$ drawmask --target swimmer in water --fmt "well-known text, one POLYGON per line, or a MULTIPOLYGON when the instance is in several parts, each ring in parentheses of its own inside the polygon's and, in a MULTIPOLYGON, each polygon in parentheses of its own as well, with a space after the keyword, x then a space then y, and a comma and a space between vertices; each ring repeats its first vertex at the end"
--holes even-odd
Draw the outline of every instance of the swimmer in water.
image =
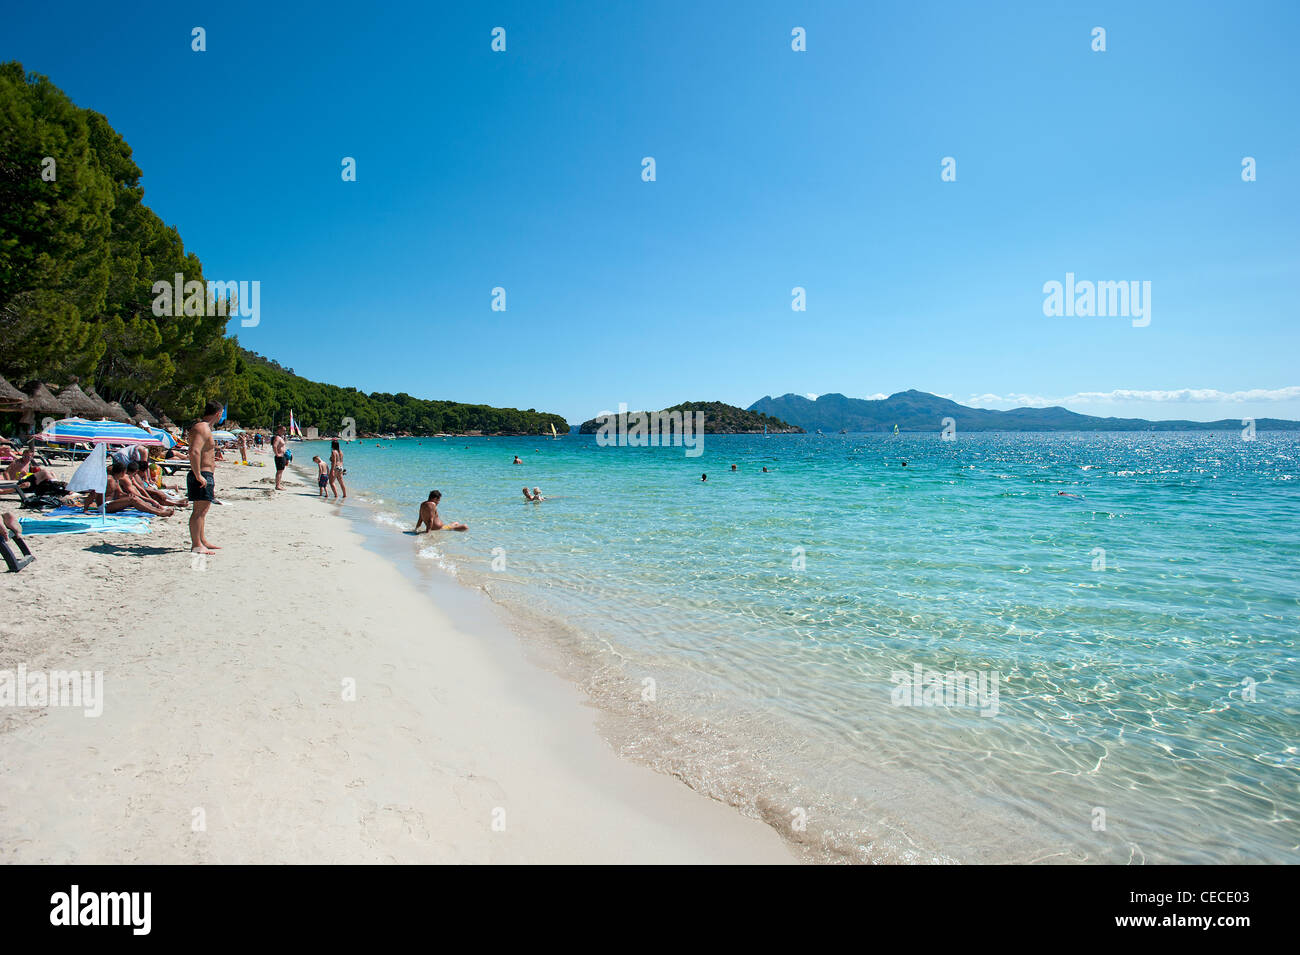
POLYGON ((707 473, 703 473, 701 478, 702 482, 707 482, 707 473))
POLYGON ((517 454, 514 458, 512 463, 517 465, 522 463, 521 459, 517 454))

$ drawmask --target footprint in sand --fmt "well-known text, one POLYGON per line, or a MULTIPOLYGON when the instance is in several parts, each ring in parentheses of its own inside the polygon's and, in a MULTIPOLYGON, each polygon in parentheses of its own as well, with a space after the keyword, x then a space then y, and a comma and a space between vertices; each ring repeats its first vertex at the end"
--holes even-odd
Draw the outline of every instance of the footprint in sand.
POLYGON ((482 811, 504 805, 507 800, 507 792, 492 778, 470 774, 455 783, 452 788, 453 792, 463 808, 469 811, 482 811))

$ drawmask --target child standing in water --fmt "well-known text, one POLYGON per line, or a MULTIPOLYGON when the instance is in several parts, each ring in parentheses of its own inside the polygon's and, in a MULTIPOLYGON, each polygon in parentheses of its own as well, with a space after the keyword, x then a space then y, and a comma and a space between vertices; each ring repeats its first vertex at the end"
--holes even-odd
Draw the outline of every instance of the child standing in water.
POLYGON ((313 461, 318 465, 318 477, 319 497, 328 497, 326 492, 329 481, 329 466, 318 456, 314 456, 313 461))

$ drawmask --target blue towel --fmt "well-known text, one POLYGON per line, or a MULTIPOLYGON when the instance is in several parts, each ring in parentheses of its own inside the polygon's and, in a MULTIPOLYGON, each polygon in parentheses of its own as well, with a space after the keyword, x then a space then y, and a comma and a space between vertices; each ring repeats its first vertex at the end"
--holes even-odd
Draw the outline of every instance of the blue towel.
POLYGON ((116 533, 149 534, 151 530, 148 519, 144 517, 130 516, 110 516, 102 522, 98 515, 85 515, 77 508, 61 508, 51 513, 68 512, 77 515, 77 519, 64 516, 43 519, 27 518, 20 519, 23 535, 101 532, 116 533))

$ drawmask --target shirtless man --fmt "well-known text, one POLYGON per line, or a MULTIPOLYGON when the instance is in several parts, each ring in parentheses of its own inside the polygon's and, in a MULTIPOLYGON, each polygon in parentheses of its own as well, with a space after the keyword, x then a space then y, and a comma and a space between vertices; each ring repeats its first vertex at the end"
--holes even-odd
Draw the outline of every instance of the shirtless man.
POLYGON ((463 523, 444 524, 439 515, 437 508, 441 498, 441 493, 437 490, 432 490, 427 500, 421 504, 417 523, 413 532, 420 533, 421 525, 427 525, 426 531, 441 530, 468 531, 468 526, 463 523))
MULTIPOLYGON (((25 449, 22 453, 7 469, 0 473, 4 479, 18 482, 18 486, 25 491, 33 491, 39 493, 42 486, 55 481, 53 473, 33 463, 33 453, 31 449, 25 449)), ((57 489, 45 488, 45 493, 55 493, 57 489)))
POLYGON ((30 471, 32 475, 27 481, 33 484, 39 484, 46 480, 54 480, 53 474, 47 470, 33 464, 33 451, 29 448, 23 450, 20 455, 3 473, 4 478, 8 480, 20 480, 22 476, 30 471))
POLYGON ((272 447, 276 469, 275 490, 282 490, 281 482, 283 473, 287 466, 288 461, 285 455, 287 443, 284 426, 279 426, 272 442, 272 447))
POLYGON ((0 471, 0 478, 16 481, 27 472, 32 460, 32 450, 24 449, 7 467, 0 471))
POLYGON ((215 478, 214 474, 216 454, 212 426, 222 417, 223 406, 214 400, 205 404, 203 416, 188 430, 190 470, 187 474, 187 498, 194 504, 190 519, 191 553, 212 554, 219 548, 208 541, 205 535, 205 522, 207 513, 215 497, 215 478))

